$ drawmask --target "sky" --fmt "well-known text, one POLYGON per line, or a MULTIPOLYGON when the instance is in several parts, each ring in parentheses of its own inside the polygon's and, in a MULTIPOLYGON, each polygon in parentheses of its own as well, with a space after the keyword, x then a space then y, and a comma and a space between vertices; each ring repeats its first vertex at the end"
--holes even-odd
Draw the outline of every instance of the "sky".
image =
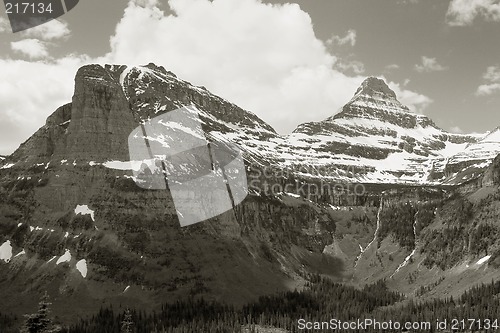
POLYGON ((500 126, 500 0, 301 0, 293 1, 271 0, 82 0, 73 10, 58 19, 23 32, 12 33, 5 13, 0 10, 0 154, 9 154, 45 123, 45 119, 59 106, 71 101, 76 70, 87 63, 141 65, 153 62, 164 67, 196 85, 202 85, 214 93, 256 114, 282 134, 290 133, 300 123, 322 120, 336 113, 350 99, 361 82, 370 75, 385 79, 401 101, 414 112, 429 115, 442 129, 459 133, 484 133, 500 126))

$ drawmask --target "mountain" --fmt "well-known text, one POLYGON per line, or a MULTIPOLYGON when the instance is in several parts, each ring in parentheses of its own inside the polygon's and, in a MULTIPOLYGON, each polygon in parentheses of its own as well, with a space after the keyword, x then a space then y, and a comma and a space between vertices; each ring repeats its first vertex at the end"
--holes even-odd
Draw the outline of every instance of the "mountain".
MULTIPOLYGON (((410 112, 382 80, 368 77, 341 111, 321 122, 301 124, 291 135, 281 135, 254 114, 177 77, 159 65, 140 66, 90 65, 82 67, 75 76, 75 92, 71 102, 58 108, 38 131, 0 164, 0 296, 3 300, 0 312, 26 313, 44 289, 54 296, 54 311, 65 322, 97 311, 102 303, 156 310, 161 303, 194 296, 240 304, 277 291, 304 287, 314 273, 356 286, 387 279, 389 287, 411 297, 445 296, 498 277, 500 252, 498 216, 498 158, 493 162, 499 144, 495 130, 485 135, 450 134, 437 127, 428 117, 410 112), (129 134, 184 106, 197 114, 209 142, 236 145, 241 151, 247 172, 249 195, 234 210, 182 229, 171 191, 140 188, 129 150, 129 134)), ((144 133, 141 138, 160 147, 175 147, 184 143, 160 132, 144 133)), ((180 133, 190 132, 182 122, 169 122, 169 128, 180 133)), ((186 188, 184 195, 196 199, 204 194, 186 188)), ((196 171, 191 163, 184 171, 196 171)))
POLYGON ((76 103, 85 103, 89 88, 103 90, 99 93, 120 97, 112 105, 104 98, 82 112, 73 116, 68 105, 62 107, 48 119, 47 124, 13 154, 10 160, 16 161, 17 165, 39 163, 38 158, 45 156, 44 163, 49 163, 47 156, 58 157, 62 160, 81 161, 100 163, 112 161, 127 161, 129 157, 125 138, 133 125, 170 110, 194 103, 205 128, 212 139, 236 143, 246 155, 246 160, 260 166, 268 163, 297 177, 316 178, 328 181, 341 181, 369 183, 428 184, 458 184, 478 176, 500 151, 500 144, 495 135, 498 130, 485 134, 464 135, 449 133, 439 128, 426 116, 413 113, 398 101, 395 94, 382 80, 372 77, 366 79, 358 89, 353 97, 338 113, 324 121, 299 125, 291 135, 280 136, 268 125, 253 114, 200 88, 181 80, 163 68, 151 64, 143 67, 109 66, 105 69, 98 66, 84 67, 76 77, 83 76, 85 81, 75 87, 76 103), (105 88, 101 85, 104 75, 114 79, 105 88), (45 148, 32 153, 26 152, 40 144, 45 148), (109 114, 102 114, 99 108, 109 108, 109 114), (317 177, 318 169, 327 170, 321 177, 317 177), (472 169, 476 172, 468 172, 463 174, 466 169, 472 169), (58 140, 62 132, 64 139, 58 140), (131 112, 122 112, 129 108, 131 112), (58 127, 51 126, 58 122, 58 127))
POLYGON ((477 167, 487 167, 491 162, 500 152, 500 148, 499 144, 500 140, 500 128, 496 128, 495 130, 480 136, 476 142, 472 142, 465 147, 466 148, 450 157, 447 162, 447 167, 450 171, 448 172, 456 172, 459 170, 463 170, 464 166, 469 166, 474 165, 477 167))
MULTIPOLYGON (((398 101, 394 92, 380 79, 370 77, 364 81, 351 100, 335 115, 321 122, 301 124, 290 137, 297 138, 306 138, 321 145, 320 149, 334 154, 327 163, 333 163, 337 165, 362 166, 364 172, 357 175, 358 181, 369 182, 431 184, 443 183, 449 181, 446 161, 456 154, 465 150, 468 145, 478 142, 481 138, 476 135, 465 135, 449 133, 437 127, 432 120, 425 116, 413 113, 398 101)), ((491 162, 493 156, 481 156, 478 160, 491 162)))
MULTIPOLYGON (((286 198, 250 196, 237 209, 188 228, 180 227, 173 200, 168 191, 148 191, 137 186, 129 162, 128 135, 146 119, 191 103, 199 112, 199 116, 205 126, 222 139, 234 136, 234 142, 246 142, 250 151, 257 152, 256 143, 278 137, 272 128, 250 113, 200 87, 196 87, 161 68, 151 65, 137 67, 88 65, 80 69, 75 78, 75 91, 72 102, 57 109, 40 129, 0 165, 0 283, 10 288, 2 288, 2 312, 23 313, 34 304, 35 295, 45 289, 59 296, 54 301, 54 311, 69 320, 78 316, 78 311, 68 313, 68 304, 77 304, 79 309, 94 311, 101 302, 153 308, 166 300, 173 300, 190 295, 205 295, 237 303, 299 283, 304 279, 298 274, 304 266, 317 267, 323 259, 331 263, 331 267, 318 267, 319 271, 334 272, 339 261, 322 255, 323 247, 332 241, 331 229, 333 225, 325 208, 295 197, 286 198), (270 222, 279 216, 282 222, 278 225, 270 222)), ((255 153, 248 158, 260 159, 261 155, 255 153)))

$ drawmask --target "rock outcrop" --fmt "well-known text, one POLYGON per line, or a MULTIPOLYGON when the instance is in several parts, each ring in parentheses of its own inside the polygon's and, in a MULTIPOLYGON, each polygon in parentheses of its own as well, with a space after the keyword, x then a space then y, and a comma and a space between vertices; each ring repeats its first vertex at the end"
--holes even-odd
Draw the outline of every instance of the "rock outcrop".
POLYGON ((500 155, 498 155, 494 160, 493 162, 488 168, 483 177, 483 178, 482 182, 483 186, 496 186, 500 185, 500 155))

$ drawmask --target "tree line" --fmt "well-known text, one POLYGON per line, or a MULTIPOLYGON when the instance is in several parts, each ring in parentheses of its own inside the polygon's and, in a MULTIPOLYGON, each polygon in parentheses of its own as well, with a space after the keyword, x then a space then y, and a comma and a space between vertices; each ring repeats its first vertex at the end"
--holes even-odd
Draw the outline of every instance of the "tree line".
MULTIPOLYGON (((283 292, 273 295, 263 296, 241 307, 237 307, 211 300, 200 298, 190 298, 172 303, 164 303, 160 309, 149 313, 136 309, 129 309, 117 311, 111 307, 103 307, 94 315, 67 326, 55 325, 50 317, 50 303, 46 294, 42 297, 37 313, 25 316, 21 330, 15 326, 16 319, 0 314, 0 324, 4 333, 97 333, 176 333, 199 332, 213 333, 256 332, 256 326, 268 326, 286 329, 292 332, 299 332, 297 323, 300 318, 312 322, 328 320, 334 318, 343 321, 371 318, 381 321, 390 321, 409 322, 424 321, 433 322, 438 319, 469 318, 495 319, 500 312, 500 281, 475 286, 459 297, 429 300, 424 302, 413 299, 407 299, 401 294, 388 289, 386 282, 382 280, 360 289, 334 282, 314 274, 304 290, 283 292)), ((369 332, 374 330, 366 329, 362 332, 369 332)))

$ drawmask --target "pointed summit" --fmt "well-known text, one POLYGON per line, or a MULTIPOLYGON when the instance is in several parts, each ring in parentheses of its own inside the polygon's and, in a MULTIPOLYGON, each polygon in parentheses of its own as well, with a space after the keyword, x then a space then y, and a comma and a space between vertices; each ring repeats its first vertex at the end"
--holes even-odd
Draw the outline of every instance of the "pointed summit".
POLYGON ((374 77, 368 77, 363 81, 361 85, 356 91, 353 97, 346 105, 346 106, 365 109, 365 108, 382 111, 401 112, 409 112, 408 107, 400 103, 397 99, 396 93, 390 88, 384 80, 374 77))
POLYGON ((366 95, 372 97, 378 96, 379 97, 396 99, 396 95, 394 91, 390 89, 388 85, 386 84, 384 80, 374 77, 369 77, 364 80, 360 87, 359 87, 355 93, 355 96, 362 95, 366 95))

